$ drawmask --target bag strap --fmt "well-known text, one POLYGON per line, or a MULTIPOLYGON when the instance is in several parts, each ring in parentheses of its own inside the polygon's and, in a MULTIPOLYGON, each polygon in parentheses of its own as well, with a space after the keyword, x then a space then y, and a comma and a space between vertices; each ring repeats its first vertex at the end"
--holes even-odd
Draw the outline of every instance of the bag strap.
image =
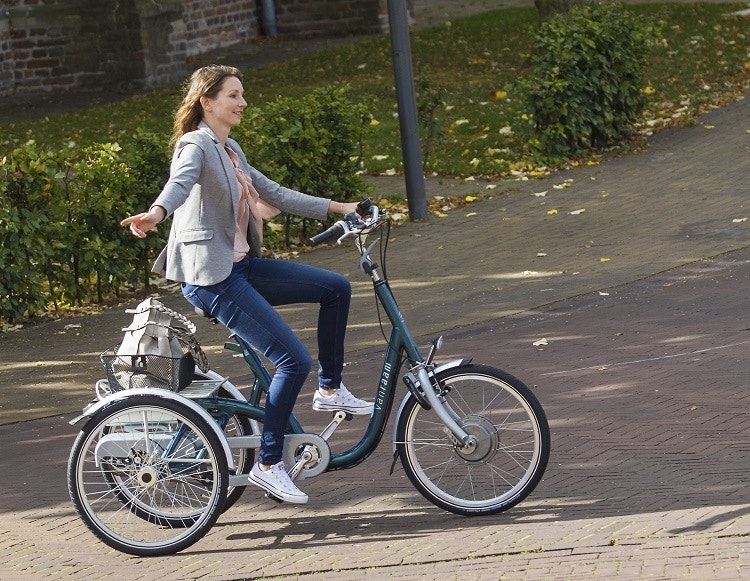
MULTIPOLYGON (((196 329, 194 324, 182 314, 167 307, 161 303, 157 303, 148 306, 145 310, 133 309, 126 309, 125 313, 134 313, 136 314, 145 312, 148 310, 154 310, 168 315, 176 320, 180 323, 191 333, 195 333, 196 329)), ((123 331, 130 330, 134 330, 126 327, 123 331)), ((146 324, 151 325, 155 324, 153 321, 146 324)))
POLYGON ((170 329, 181 344, 185 346, 193 357, 195 364, 202 372, 206 373, 209 369, 209 364, 206 356, 200 345, 193 335, 193 333, 184 328, 177 326, 172 326, 170 329))

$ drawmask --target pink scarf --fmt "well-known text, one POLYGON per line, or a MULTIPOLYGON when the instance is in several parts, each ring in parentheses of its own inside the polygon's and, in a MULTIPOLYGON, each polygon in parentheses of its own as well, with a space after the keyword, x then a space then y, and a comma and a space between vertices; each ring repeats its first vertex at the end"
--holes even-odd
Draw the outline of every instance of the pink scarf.
POLYGON ((251 177, 244 172, 239 166, 239 157, 231 148, 224 146, 234 168, 240 193, 240 200, 238 211, 234 245, 234 261, 237 262, 243 259, 251 250, 251 243, 253 256, 261 256, 263 224, 264 219, 268 220, 279 214, 280 210, 263 201, 253 186, 251 177))

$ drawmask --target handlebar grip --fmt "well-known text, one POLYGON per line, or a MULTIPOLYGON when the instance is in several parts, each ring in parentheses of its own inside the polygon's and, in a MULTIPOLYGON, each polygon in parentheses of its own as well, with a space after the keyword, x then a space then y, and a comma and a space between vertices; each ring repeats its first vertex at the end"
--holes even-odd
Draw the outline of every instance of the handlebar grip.
POLYGON ((326 242, 332 239, 337 239, 344 235, 346 232, 343 226, 338 222, 323 232, 309 238, 308 243, 312 246, 316 246, 324 242, 326 242))
POLYGON ((357 203, 356 213, 360 216, 364 218, 370 215, 372 206, 372 202, 370 198, 366 198, 357 203))

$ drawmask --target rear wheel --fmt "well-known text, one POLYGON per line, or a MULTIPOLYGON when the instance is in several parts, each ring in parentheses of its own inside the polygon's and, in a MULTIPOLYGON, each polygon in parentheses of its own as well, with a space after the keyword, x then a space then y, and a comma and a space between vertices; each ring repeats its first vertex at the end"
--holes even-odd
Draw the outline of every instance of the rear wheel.
POLYGON ((473 444, 465 448, 456 444, 444 431, 444 426, 432 411, 426 411, 413 397, 408 401, 398 420, 397 433, 397 448, 409 479, 425 498, 441 508, 462 515, 493 514, 510 508, 530 494, 542 478, 550 454, 550 433, 546 417, 536 397, 521 381, 501 370, 487 366, 472 365, 447 370, 438 374, 437 380, 444 395, 444 404, 462 428, 473 437, 473 444))
POLYGON ((96 413, 81 430, 73 446, 68 463, 68 487, 75 508, 85 524, 104 543, 122 552, 142 556, 171 554, 192 545, 209 531, 225 506, 228 478, 227 459, 219 438, 203 417, 183 403, 152 395, 138 395, 114 402, 96 413))

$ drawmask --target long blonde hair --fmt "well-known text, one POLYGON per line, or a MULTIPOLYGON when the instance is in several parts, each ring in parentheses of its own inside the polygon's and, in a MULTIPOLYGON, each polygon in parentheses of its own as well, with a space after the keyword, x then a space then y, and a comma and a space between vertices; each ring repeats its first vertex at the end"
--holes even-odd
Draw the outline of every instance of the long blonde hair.
POLYGON ((224 80, 228 77, 235 77, 242 81, 241 71, 234 67, 222 65, 208 65, 193 72, 185 86, 185 93, 182 103, 176 112, 173 127, 173 131, 170 141, 170 149, 174 148, 181 137, 186 133, 196 130, 203 117, 203 109, 200 101, 201 97, 215 98, 221 90, 224 80))

